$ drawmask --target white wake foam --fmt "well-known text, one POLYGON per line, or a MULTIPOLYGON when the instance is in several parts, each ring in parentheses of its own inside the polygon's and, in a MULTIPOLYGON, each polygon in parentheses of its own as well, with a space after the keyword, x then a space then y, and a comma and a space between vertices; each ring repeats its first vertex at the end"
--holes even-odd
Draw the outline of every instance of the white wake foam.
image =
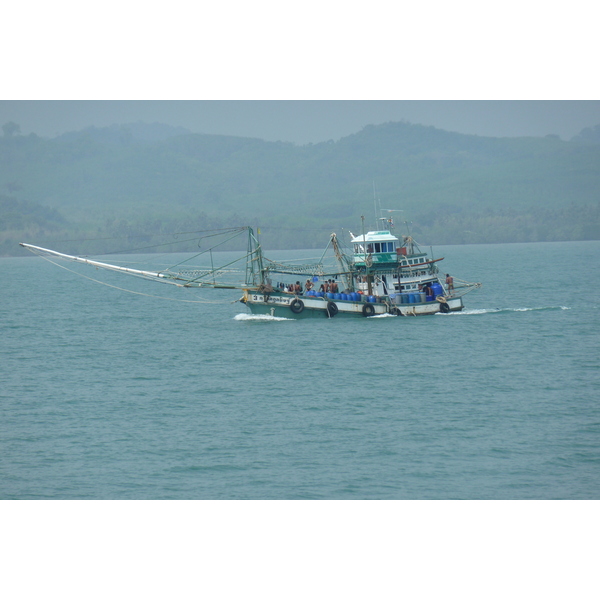
POLYGON ((528 307, 506 308, 480 309, 468 309, 458 312, 447 313, 449 314, 447 316, 469 315, 486 314, 508 312, 521 312, 538 311, 561 310, 570 310, 570 307, 562 306, 546 306, 544 307, 528 307))
POLYGON ((289 321, 294 319, 290 319, 281 317, 277 317, 269 315, 258 315, 252 314, 243 313, 237 314, 234 318, 234 320, 241 321, 289 321))

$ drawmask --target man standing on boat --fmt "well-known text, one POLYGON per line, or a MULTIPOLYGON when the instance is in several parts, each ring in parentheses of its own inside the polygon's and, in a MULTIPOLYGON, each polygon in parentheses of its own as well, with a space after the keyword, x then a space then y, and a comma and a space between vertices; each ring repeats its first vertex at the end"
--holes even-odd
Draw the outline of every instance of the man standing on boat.
POLYGON ((452 277, 448 274, 446 274, 446 284, 448 291, 454 291, 453 277, 452 277))

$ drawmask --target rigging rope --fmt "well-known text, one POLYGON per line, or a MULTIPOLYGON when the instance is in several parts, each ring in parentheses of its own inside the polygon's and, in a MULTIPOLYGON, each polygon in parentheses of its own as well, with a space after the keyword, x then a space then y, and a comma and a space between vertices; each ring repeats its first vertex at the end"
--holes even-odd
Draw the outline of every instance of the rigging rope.
MULTIPOLYGON (((195 300, 189 300, 159 296, 131 290, 110 284, 90 277, 68 268, 65 266, 60 264, 41 254, 37 255, 52 264, 79 276, 89 280, 111 288, 130 293, 147 297, 173 301, 177 302, 211 304, 222 304, 233 303, 230 301, 195 300)), ((178 287, 185 287, 183 284, 172 284, 178 287)))

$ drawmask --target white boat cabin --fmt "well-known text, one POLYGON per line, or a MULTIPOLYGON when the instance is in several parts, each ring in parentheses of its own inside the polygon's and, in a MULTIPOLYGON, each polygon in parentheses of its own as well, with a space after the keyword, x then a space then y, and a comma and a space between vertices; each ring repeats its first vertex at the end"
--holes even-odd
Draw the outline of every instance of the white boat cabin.
POLYGON ((364 265, 366 260, 372 264, 377 263, 382 263, 397 262, 397 252, 401 245, 398 238, 392 235, 390 231, 379 231, 375 232, 368 232, 367 234, 355 237, 353 235, 351 240, 354 250, 354 264, 359 265, 364 265))
POLYGON ((403 243, 389 231, 372 231, 360 236, 352 236, 351 242, 354 250, 353 263, 358 267, 364 267, 364 275, 358 275, 355 284, 357 290, 367 293, 370 287, 372 295, 385 296, 401 293, 423 293, 424 299, 426 294, 422 291, 429 285, 436 283, 436 295, 443 291, 437 286, 441 283, 437 274, 438 270, 433 261, 427 254, 422 252, 409 236, 403 243))

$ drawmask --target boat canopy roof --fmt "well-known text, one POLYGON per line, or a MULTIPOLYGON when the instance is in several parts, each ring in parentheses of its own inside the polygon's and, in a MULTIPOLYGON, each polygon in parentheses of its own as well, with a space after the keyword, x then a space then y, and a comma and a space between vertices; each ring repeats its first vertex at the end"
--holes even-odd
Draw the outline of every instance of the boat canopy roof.
POLYGON ((364 236, 362 235, 354 237, 354 235, 350 232, 352 236, 351 243, 377 242, 383 242, 398 241, 398 238, 396 236, 392 235, 390 231, 385 230, 383 231, 371 231, 365 234, 364 236))

